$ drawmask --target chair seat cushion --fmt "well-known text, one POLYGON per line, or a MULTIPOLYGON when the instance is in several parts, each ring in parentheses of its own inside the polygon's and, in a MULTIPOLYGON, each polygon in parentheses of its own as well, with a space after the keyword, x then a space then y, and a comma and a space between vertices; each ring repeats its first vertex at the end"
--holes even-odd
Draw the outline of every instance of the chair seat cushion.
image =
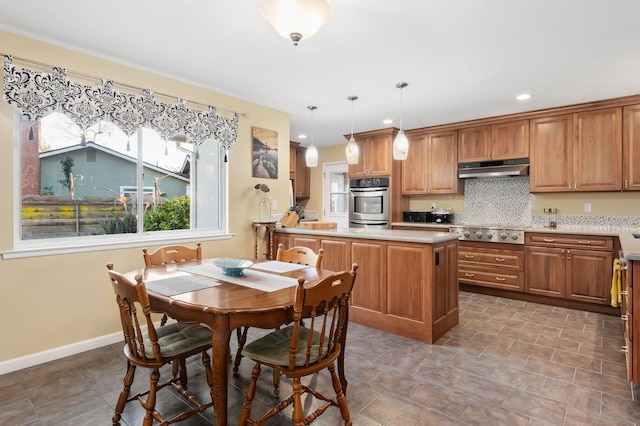
MULTIPOLYGON (((156 329, 161 353, 162 357, 171 357, 212 343, 212 333, 210 329, 204 326, 197 324, 190 324, 172 323, 156 329)), ((154 356, 152 348, 147 336, 145 334, 145 352, 147 357, 153 358, 154 356)))
MULTIPOLYGON (((291 338, 294 326, 290 326, 283 329, 277 330, 254 341, 246 345, 242 351, 242 355, 262 363, 285 366, 289 366, 289 354, 291 338)), ((298 348, 296 356, 296 366, 301 366, 305 364, 309 329, 300 326, 298 330, 298 348)), ((313 345, 310 356, 310 363, 314 363, 318 361, 318 353, 321 334, 317 331, 313 331, 313 345)), ((325 339, 322 351, 324 357, 327 355, 328 349, 327 343, 328 339, 325 339)))

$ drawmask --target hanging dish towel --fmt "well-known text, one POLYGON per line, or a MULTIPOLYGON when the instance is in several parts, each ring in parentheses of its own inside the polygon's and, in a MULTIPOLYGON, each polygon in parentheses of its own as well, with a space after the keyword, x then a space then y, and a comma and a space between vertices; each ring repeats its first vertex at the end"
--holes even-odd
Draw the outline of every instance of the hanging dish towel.
POLYGON ((613 264, 613 273, 611 291, 611 307, 618 307, 622 301, 620 271, 620 264, 619 259, 615 258, 613 264))

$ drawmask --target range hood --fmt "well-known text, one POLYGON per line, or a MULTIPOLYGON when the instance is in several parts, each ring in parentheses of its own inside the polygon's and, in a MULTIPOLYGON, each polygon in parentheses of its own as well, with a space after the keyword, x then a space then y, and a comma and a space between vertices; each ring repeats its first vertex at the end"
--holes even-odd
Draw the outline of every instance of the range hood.
POLYGON ((459 163, 458 168, 458 178, 492 178, 497 177, 524 176, 529 174, 529 158, 522 158, 520 159, 498 160, 490 161, 463 163, 459 163))

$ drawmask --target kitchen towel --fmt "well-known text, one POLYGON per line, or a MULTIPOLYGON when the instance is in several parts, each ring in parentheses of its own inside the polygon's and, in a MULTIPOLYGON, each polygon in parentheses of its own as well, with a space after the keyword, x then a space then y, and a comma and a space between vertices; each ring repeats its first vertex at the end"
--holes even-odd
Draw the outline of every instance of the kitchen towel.
POLYGON ((613 273, 611 291, 611 307, 618 307, 622 301, 620 271, 620 263, 618 258, 615 258, 613 264, 613 273))

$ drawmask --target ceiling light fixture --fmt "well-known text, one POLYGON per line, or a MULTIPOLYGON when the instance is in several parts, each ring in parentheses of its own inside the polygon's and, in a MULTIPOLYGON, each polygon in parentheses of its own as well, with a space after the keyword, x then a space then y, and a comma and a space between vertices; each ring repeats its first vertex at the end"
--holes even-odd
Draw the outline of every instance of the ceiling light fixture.
POLYGON ((530 99, 532 96, 531 94, 527 93, 523 93, 517 96, 516 97, 517 100, 521 101, 530 99))
POLYGON ((395 85, 395 87, 400 89, 400 129, 393 141, 393 160, 403 160, 407 159, 409 146, 409 141, 404 133, 403 128, 402 93, 404 88, 408 86, 408 83, 404 82, 400 82, 395 85))
POLYGON ((359 98, 356 96, 350 96, 346 98, 351 102, 351 136, 346 147, 346 158, 348 164, 357 164, 359 160, 359 149, 358 145, 355 140, 353 134, 353 102, 359 98))
POLYGON ((315 106, 306 106, 311 112, 311 145, 307 149, 305 155, 305 162, 307 167, 316 167, 318 163, 318 152, 314 144, 313 118, 313 112, 318 108, 315 106))
POLYGON ((333 8, 328 0, 261 0, 259 6, 260 14, 267 22, 271 24, 278 33, 284 37, 292 40, 294 45, 297 46, 300 40, 310 38, 322 27, 327 24, 333 15, 333 8))

